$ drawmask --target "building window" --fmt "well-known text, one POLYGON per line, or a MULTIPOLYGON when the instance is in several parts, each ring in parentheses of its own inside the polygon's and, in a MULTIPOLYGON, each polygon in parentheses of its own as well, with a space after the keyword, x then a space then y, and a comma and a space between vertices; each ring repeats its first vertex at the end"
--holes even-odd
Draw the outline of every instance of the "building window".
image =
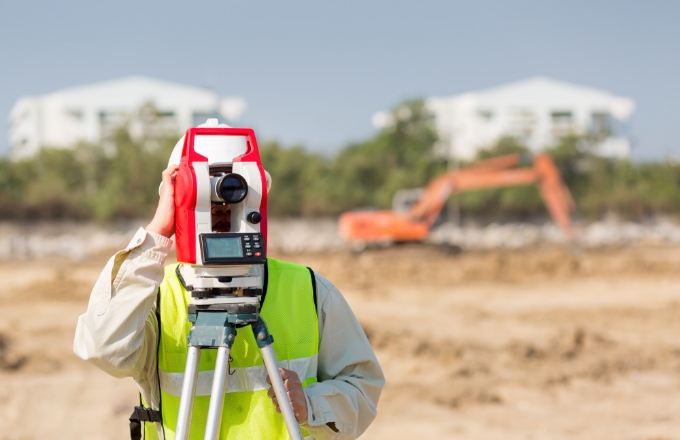
POLYGON ((508 134, 519 139, 526 143, 533 133, 537 122, 535 114, 531 110, 525 109, 514 109, 510 111, 509 118, 509 132, 508 134))
POLYGON ((124 128, 129 121, 129 114, 123 111, 99 111, 99 118, 101 134, 101 139, 111 139, 118 129, 124 128))
POLYGON ((68 109, 67 108, 66 113, 73 118, 79 121, 82 121, 84 116, 82 110, 78 109, 68 109))
POLYGON ((594 112, 591 116, 591 125, 590 130, 592 135, 598 138, 604 138, 609 137, 612 133, 612 125, 611 116, 606 112, 594 112))
POLYGON ((481 109, 481 108, 477 110, 477 116, 481 119, 487 122, 492 120, 493 118, 493 111, 489 109, 481 109))
POLYGON ((566 136, 573 133, 574 129, 573 124, 573 115, 571 111, 554 111, 551 113, 552 127, 553 135, 558 138, 566 136))

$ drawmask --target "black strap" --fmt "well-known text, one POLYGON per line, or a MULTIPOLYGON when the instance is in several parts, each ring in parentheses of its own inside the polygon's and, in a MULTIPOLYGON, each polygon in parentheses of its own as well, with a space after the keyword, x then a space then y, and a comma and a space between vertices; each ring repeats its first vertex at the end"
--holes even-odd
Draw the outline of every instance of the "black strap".
MULTIPOLYGON (((150 422, 161 423, 162 428, 164 431, 164 427, 162 424, 162 413, 160 409, 161 402, 159 402, 159 410, 155 410, 142 406, 142 398, 140 392, 140 405, 135 407, 129 419, 130 436, 132 440, 142 440, 143 422, 150 422)), ((157 344, 157 349, 161 348, 160 347, 161 321, 161 302, 160 287, 157 293, 155 314, 156 314, 158 327, 157 331, 158 335, 157 344)), ((159 379, 159 391, 160 389, 160 378, 158 368, 158 356, 156 359, 157 376, 159 379)), ((177 270, 177 274, 181 276, 177 270)))
POLYGON ((157 293, 156 306, 157 328, 157 348, 156 365, 158 385, 159 395, 159 400, 158 404, 159 410, 158 412, 160 416, 161 427, 163 434, 163 438, 166 439, 167 438, 165 434, 164 425, 162 422, 162 397, 160 379, 159 359, 160 355, 161 335, 162 331, 161 314, 161 291, 160 286, 157 293))
POLYGON ((264 278, 263 283, 262 294, 260 298, 260 309, 262 309, 264 304, 265 299, 267 294, 268 284, 268 275, 269 277, 268 268, 268 261, 264 266, 264 278))
POLYGON ((311 268, 307 267, 310 273, 313 291, 313 299, 315 307, 315 312, 316 310, 318 315, 317 294, 317 288, 315 274, 313 270, 311 268))
POLYGON ((141 422, 137 419, 136 409, 135 409, 129 419, 129 423, 130 435, 131 440, 141 440, 142 436, 141 431, 141 422))
POLYGON ((129 419, 130 425, 130 436, 132 440, 141 440, 142 436, 142 422, 156 422, 160 423, 162 422, 160 410, 158 411, 140 406, 135 406, 133 412, 129 419))

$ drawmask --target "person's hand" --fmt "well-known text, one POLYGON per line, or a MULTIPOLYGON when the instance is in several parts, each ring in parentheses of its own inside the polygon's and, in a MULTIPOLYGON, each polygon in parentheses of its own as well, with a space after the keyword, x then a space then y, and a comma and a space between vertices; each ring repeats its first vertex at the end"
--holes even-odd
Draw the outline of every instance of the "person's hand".
MULTIPOLYGON (((299 424, 306 421, 308 416, 307 404, 304 392, 299 378, 296 372, 287 369, 279 368, 279 372, 284 382, 285 387, 296 418, 299 424)), ((268 395, 272 400, 277 412, 281 412, 273 387, 270 387, 268 391, 268 395)), ((270 377, 267 377, 266 382, 271 385, 270 377)))
POLYGON ((162 176, 162 187, 160 193, 159 203, 153 219, 146 228, 147 231, 156 233, 169 238, 174 234, 175 224, 175 203, 174 199, 175 181, 179 166, 172 165, 163 171, 162 176))

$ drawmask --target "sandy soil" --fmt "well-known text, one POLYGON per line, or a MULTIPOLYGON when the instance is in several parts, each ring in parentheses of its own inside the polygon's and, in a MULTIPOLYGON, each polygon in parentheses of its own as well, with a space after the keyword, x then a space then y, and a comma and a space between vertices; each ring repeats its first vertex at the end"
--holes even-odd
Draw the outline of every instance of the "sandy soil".
MULTIPOLYGON (((448 256, 433 248, 404 247, 361 254, 287 255, 277 256, 309 265, 339 286, 352 306, 374 346, 389 380, 379 406, 379 417, 362 439, 454 438, 459 439, 625 439, 658 440, 680 439, 680 254, 679 248, 631 248, 582 253, 558 248, 517 251, 476 253, 448 256)), ((106 259, 102 256, 72 268, 60 261, 0 265, 3 287, 0 293, 0 439, 128 439, 127 417, 138 398, 133 380, 112 378, 73 356, 71 347, 76 317, 85 310, 90 289, 106 259)))

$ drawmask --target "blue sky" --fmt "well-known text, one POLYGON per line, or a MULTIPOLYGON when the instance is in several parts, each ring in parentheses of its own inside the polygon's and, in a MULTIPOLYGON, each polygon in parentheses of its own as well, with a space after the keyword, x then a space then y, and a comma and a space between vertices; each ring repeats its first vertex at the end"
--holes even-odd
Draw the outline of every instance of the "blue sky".
MULTIPOLYGON (((630 131, 636 138, 635 159, 657 159, 680 153, 680 1, 467 1, 368 1, 318 2, 307 1, 211 2, 150 2, 119 0, 114 2, 38 1, 1 3, 0 11, 0 114, 7 115, 18 96, 51 92, 60 88, 136 74, 216 89, 219 94, 243 96, 250 106, 241 123, 254 127, 261 139, 277 139, 286 144, 301 143, 312 149, 332 153, 348 142, 372 135, 371 114, 408 98, 454 94, 539 75, 600 88, 635 99, 637 104, 630 131)), ((8 150, 5 134, 0 137, 0 153, 8 150)), ((7 131, 6 115, 0 126, 7 131)))

